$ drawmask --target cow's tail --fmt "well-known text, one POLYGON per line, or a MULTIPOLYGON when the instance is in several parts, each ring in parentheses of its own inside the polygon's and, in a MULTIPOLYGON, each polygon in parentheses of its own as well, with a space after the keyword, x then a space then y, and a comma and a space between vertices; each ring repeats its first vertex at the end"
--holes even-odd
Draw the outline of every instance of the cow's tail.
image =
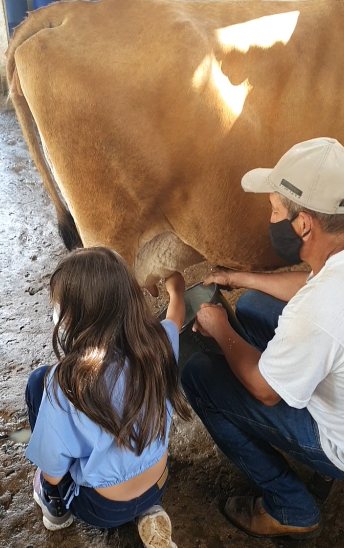
POLYGON ((72 216, 65 204, 61 198, 45 158, 42 152, 35 122, 28 104, 22 91, 15 62, 15 53, 17 48, 29 38, 40 30, 53 26, 58 26, 63 18, 63 10, 56 10, 57 21, 55 25, 54 16, 54 9, 56 6, 64 8, 70 4, 58 3, 49 6, 49 20, 44 15, 46 8, 40 9, 35 12, 30 13, 28 18, 20 25, 15 29, 13 37, 6 53, 7 57, 7 76, 9 88, 9 95, 14 107, 32 158, 42 178, 45 187, 51 198, 56 210, 58 222, 59 233, 64 243, 68 250, 83 246, 81 239, 72 216))

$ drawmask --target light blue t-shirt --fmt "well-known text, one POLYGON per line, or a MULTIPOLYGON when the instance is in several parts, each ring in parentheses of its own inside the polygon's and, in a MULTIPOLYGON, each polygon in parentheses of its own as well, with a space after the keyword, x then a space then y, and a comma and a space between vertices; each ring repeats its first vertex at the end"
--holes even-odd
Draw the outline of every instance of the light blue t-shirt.
MULTIPOLYGON (((69 471, 76 485, 96 488, 109 487, 126 481, 140 474, 154 465, 163 457, 168 445, 168 435, 173 411, 170 402, 167 402, 168 409, 167 416, 167 434, 165 440, 156 440, 144 450, 140 456, 136 456, 134 452, 123 448, 118 448, 114 437, 105 431, 91 420, 83 413, 76 410, 58 387, 57 394, 62 410, 52 395, 49 401, 45 390, 43 396, 34 430, 26 452, 26 457, 33 463, 47 474, 53 477, 63 476, 69 471)), ((176 324, 169 320, 164 320, 162 324, 170 340, 177 362, 179 349, 179 333, 176 324)), ((114 391, 114 402, 118 393, 117 384, 114 391)))

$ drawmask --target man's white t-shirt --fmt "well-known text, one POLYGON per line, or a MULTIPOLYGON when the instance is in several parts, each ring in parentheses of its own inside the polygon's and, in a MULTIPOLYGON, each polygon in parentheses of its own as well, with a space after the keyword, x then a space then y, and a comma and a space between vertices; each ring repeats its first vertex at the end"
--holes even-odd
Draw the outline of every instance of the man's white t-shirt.
POLYGON ((344 250, 329 258, 320 272, 315 276, 310 275, 305 286, 289 301, 280 317, 274 338, 270 341, 259 362, 259 370, 268 383, 289 406, 300 409, 306 407, 318 425, 322 449, 334 465, 344 471, 344 250))

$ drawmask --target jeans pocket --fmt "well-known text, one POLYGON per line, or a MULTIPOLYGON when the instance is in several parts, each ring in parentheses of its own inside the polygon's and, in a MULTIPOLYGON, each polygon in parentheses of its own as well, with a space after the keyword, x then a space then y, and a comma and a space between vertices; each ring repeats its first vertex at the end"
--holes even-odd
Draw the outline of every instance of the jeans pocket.
POLYGON ((320 438, 320 434, 318 425, 314 419, 312 421, 313 430, 317 444, 317 448, 320 450, 322 450, 320 438))

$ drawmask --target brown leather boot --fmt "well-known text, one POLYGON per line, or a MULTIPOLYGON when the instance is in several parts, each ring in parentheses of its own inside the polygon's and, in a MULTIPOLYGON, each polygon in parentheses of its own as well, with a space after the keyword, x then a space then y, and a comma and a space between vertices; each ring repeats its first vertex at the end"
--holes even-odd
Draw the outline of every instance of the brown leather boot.
POLYGON ((282 524, 267 513, 262 506, 262 497, 230 497, 227 501, 224 511, 227 518, 240 529, 252 536, 259 537, 264 537, 289 536, 295 539, 300 539, 313 538, 320 535, 322 527, 319 523, 310 527, 297 527, 282 524))

